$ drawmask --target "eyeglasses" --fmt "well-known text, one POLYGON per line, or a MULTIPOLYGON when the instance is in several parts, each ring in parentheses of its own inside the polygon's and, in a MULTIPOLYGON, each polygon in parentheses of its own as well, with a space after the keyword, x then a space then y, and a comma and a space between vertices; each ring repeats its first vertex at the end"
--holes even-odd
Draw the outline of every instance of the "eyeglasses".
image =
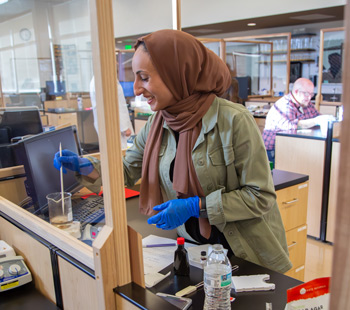
POLYGON ((304 91, 300 91, 299 89, 300 94, 301 93, 306 97, 311 97, 315 94, 313 93, 306 92, 304 91))

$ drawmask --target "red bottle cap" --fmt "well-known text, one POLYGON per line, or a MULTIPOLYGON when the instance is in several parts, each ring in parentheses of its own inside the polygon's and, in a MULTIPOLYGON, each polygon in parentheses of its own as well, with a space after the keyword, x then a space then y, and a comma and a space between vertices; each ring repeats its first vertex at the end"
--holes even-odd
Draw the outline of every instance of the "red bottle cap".
POLYGON ((177 238, 177 244, 180 245, 184 245, 185 241, 186 240, 182 237, 178 237, 180 238, 177 238))

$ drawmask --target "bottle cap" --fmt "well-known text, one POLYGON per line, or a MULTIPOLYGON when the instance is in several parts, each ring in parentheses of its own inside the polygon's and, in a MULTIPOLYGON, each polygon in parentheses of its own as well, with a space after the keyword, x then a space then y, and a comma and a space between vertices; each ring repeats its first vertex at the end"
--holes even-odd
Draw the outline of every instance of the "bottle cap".
POLYGON ((178 237, 180 238, 177 238, 177 244, 180 245, 184 245, 185 241, 186 240, 182 237, 178 237))
POLYGON ((206 256, 207 255, 206 251, 201 251, 200 255, 201 253, 201 256, 206 256))

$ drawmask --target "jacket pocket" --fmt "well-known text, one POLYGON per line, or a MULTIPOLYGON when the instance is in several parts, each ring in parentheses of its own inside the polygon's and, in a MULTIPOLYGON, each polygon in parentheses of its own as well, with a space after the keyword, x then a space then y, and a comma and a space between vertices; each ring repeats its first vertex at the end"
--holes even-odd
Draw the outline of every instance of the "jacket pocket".
POLYGON ((216 149, 209 153, 209 155, 211 162, 213 166, 219 166, 223 165, 227 166, 233 163, 234 159, 234 154, 233 150, 231 146, 225 146, 216 149))

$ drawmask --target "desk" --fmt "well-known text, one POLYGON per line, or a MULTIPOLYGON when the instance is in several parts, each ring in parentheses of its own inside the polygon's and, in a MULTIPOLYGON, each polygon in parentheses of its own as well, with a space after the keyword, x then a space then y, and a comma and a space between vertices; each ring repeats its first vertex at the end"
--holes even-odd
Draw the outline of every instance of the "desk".
MULTIPOLYGON (((271 291, 251 292, 246 292, 236 293, 232 289, 232 295, 237 299, 231 303, 231 308, 236 310, 265 309, 267 302, 272 303, 272 310, 283 310, 286 304, 287 297, 286 293, 287 289, 301 284, 302 282, 284 275, 233 256, 231 261, 232 265, 239 265, 239 270, 233 273, 233 276, 259 274, 270 274, 270 283, 275 283, 276 289, 271 291)), ((127 299, 136 306, 145 309, 159 310, 164 309, 162 299, 155 295, 150 294, 150 292, 154 293, 159 292, 173 294, 189 285, 197 284, 203 280, 203 270, 192 266, 190 268, 190 277, 184 277, 174 276, 172 264, 160 272, 164 274, 171 270, 171 275, 161 282, 152 288, 148 289, 144 289, 132 283, 114 289, 115 293, 127 299)), ((202 288, 192 294, 185 296, 192 299, 192 310, 203 309, 204 299, 204 289, 202 288)))

